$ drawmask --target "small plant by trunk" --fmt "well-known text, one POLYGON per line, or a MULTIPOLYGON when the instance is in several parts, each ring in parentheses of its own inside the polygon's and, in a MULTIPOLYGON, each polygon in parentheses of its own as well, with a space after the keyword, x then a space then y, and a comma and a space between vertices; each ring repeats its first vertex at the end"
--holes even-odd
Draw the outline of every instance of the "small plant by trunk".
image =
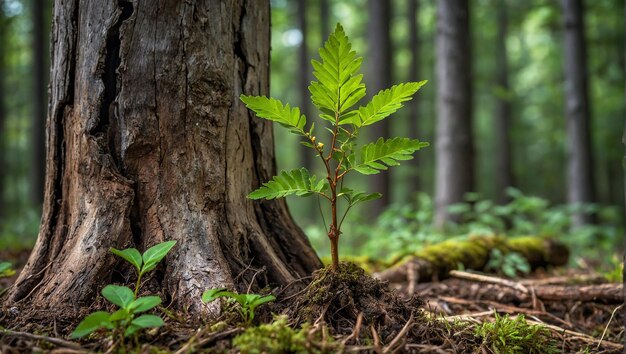
POLYGON ((379 139, 375 142, 360 146, 355 142, 361 129, 385 119, 402 107, 402 103, 409 100, 427 81, 403 83, 381 91, 366 105, 351 110, 366 94, 366 88, 359 73, 362 60, 351 48, 351 44, 339 23, 319 53, 322 61, 312 60, 316 80, 309 86, 312 102, 320 111, 319 117, 327 126, 330 135, 327 145, 317 140, 314 122, 307 126, 307 119, 297 107, 290 107, 273 98, 241 95, 241 100, 260 117, 276 122, 303 138, 302 144, 314 150, 324 165, 326 176, 319 180, 305 168, 283 171, 248 196, 252 199, 275 199, 290 195, 303 196, 315 195, 330 202, 330 224, 326 227, 331 245, 332 269, 336 270, 339 264, 338 245, 342 224, 349 210, 357 204, 379 198, 381 193, 369 193, 344 187, 344 180, 347 174, 353 171, 366 175, 377 174, 391 166, 399 165, 399 161, 412 159, 412 153, 429 145, 416 139, 402 138, 379 139), (340 212, 339 200, 344 199, 347 204, 340 212))

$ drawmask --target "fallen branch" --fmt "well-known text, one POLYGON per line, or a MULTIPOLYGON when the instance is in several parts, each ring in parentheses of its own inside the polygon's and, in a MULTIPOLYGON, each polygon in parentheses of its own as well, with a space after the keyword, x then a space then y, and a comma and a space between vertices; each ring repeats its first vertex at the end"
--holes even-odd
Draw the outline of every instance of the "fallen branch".
POLYGON ((509 238, 493 236, 487 237, 471 237, 466 240, 453 239, 426 247, 394 266, 381 272, 374 274, 377 278, 395 283, 403 283, 409 281, 409 290, 419 282, 426 282, 436 279, 443 279, 448 277, 450 271, 457 269, 459 264, 463 264, 465 269, 483 270, 489 261, 491 250, 498 249, 504 252, 517 252, 525 258, 533 269, 548 266, 560 266, 567 263, 569 253, 565 245, 558 241, 536 237, 527 237, 509 238))
POLYGON ((83 352, 86 352, 86 350, 76 343, 57 338, 34 334, 26 332, 21 332, 13 331, 6 329, 1 329, 0 332, 5 335, 10 336, 20 337, 35 340, 39 340, 46 341, 53 344, 58 346, 72 349, 83 352))
POLYGON ((525 294, 529 294, 530 292, 527 288, 518 282, 517 282, 502 278, 474 273, 460 271, 456 270, 453 270, 448 273, 452 277, 469 280, 476 281, 491 283, 505 286, 519 291, 525 294))

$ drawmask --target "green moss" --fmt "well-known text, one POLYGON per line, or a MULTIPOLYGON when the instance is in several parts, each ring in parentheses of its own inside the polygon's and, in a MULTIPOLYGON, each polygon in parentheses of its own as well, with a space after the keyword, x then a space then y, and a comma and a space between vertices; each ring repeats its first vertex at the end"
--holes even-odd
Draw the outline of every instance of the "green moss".
POLYGON ((298 331, 292 328, 288 325, 287 316, 277 316, 273 322, 271 323, 249 328, 233 339, 233 345, 243 354, 280 353, 333 353, 339 350, 339 345, 331 341, 324 341, 320 332, 312 331, 310 324, 304 324, 298 331))
POLYGON ((497 354, 523 354, 546 353, 558 353, 559 351, 547 328, 539 325, 532 325, 527 323, 523 315, 519 315, 514 319, 509 318, 508 314, 502 317, 496 313, 495 322, 485 322, 475 328, 475 335, 482 340, 481 347, 497 354))

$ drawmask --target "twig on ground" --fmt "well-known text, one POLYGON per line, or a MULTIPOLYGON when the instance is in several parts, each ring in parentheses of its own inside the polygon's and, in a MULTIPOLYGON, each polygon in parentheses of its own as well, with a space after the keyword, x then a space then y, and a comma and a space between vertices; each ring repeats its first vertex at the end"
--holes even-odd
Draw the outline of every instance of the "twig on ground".
POLYGON ((491 283, 506 286, 522 292, 525 294, 529 294, 531 292, 525 286, 520 283, 497 277, 455 270, 451 270, 449 274, 453 277, 475 281, 491 283))
POLYGON ((400 341, 401 340, 405 337, 408 332, 413 325, 414 321, 413 313, 411 313, 411 315, 409 319, 398 334, 388 345, 383 348, 382 352, 383 354, 396 352, 396 347, 400 341))
POLYGON ((354 339, 358 339, 363 319, 363 312, 359 312, 357 316, 357 320, 353 331, 349 336, 345 338, 342 342, 345 345, 349 340, 354 339))
POLYGON ((0 333, 10 336, 22 337, 34 340, 42 340, 60 346, 86 352, 86 350, 76 343, 57 338, 34 334, 26 332, 21 332, 13 331, 6 329, 1 329, 0 333))
POLYGON ((608 322, 607 323, 600 339, 598 344, 596 348, 599 349, 600 345, 601 345, 604 338, 611 322, 616 312, 623 307, 623 304, 622 304, 618 306, 613 310, 608 322))

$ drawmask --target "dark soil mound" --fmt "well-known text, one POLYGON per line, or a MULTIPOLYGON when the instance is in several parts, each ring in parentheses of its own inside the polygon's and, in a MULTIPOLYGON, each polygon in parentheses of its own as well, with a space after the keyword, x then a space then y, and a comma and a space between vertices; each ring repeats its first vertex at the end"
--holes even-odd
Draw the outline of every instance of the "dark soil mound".
POLYGON ((387 283, 378 280, 370 276, 360 267, 352 263, 340 263, 338 269, 334 271, 328 267, 314 273, 312 281, 302 294, 295 298, 288 311, 290 316, 298 323, 309 322, 313 323, 323 321, 337 334, 351 334, 357 326, 362 326, 369 333, 368 327, 374 326, 383 340, 395 335, 401 330, 411 316, 418 316, 417 310, 424 303, 419 298, 414 297, 406 301, 399 296, 396 291, 388 287, 387 283), (358 316, 362 317, 362 323, 358 323, 358 316))

